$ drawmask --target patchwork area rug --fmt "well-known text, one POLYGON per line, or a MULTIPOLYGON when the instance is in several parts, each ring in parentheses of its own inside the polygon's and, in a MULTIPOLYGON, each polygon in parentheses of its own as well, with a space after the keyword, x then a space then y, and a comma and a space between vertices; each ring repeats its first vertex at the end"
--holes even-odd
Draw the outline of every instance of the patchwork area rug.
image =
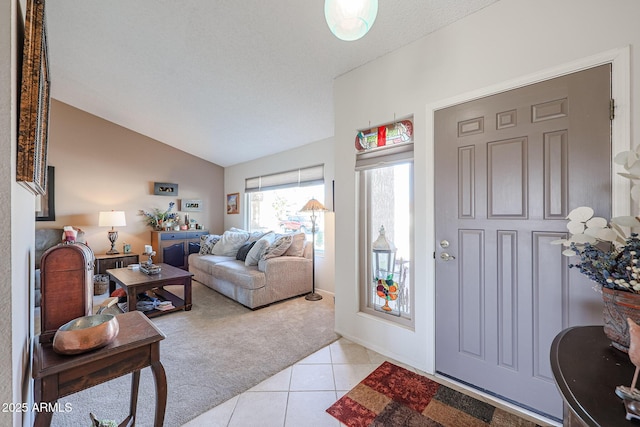
POLYGON ((533 427, 537 424, 444 386, 429 379, 388 362, 384 362, 381 366, 330 407, 326 411, 348 427, 391 427, 395 426, 424 427, 446 426, 457 427, 463 426, 468 427, 492 426, 509 427, 519 426, 533 427))

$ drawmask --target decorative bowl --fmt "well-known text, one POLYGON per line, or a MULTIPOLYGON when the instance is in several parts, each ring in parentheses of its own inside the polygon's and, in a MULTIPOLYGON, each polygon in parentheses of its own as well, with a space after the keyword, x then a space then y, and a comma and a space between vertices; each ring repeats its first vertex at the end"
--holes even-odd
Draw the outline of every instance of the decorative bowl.
POLYGON ((57 353, 70 355, 77 354, 100 348, 107 345, 117 336, 119 329, 119 324, 115 315, 109 314, 98 314, 77 318, 63 325, 59 328, 54 336, 53 343, 53 348, 57 353))

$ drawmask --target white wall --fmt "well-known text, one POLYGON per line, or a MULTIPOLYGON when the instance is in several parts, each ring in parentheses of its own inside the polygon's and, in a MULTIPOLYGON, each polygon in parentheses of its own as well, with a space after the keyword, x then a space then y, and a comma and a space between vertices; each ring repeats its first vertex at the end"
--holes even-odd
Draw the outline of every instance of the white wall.
MULTIPOLYGON (((637 0, 502 0, 470 16, 405 47, 336 79, 334 87, 336 121, 335 134, 336 202, 340 209, 336 218, 336 275, 350 286, 336 288, 336 331, 350 339, 423 370, 432 371, 434 363, 433 336, 434 324, 433 197, 432 178, 433 170, 431 116, 430 106, 461 95, 503 85, 505 81, 513 81, 608 51, 631 45, 631 51, 640 46, 640 33, 638 23, 640 4, 637 0), (415 272, 416 330, 410 330, 358 312, 357 245, 353 230, 357 229, 356 183, 354 171, 355 155, 352 143, 356 130, 392 121, 394 117, 414 116, 415 140, 415 240, 416 268, 415 272)), ((631 106, 640 100, 640 64, 636 56, 631 63, 631 106)), ((623 104, 618 107, 620 113, 629 114, 630 104, 623 104)), ((638 121, 633 124, 631 135, 638 135, 638 121)))
MULTIPOLYGON (((232 227, 245 228, 245 179, 256 176, 280 172, 324 163, 325 185, 324 205, 332 211, 332 182, 334 178, 334 148, 333 139, 330 138, 270 156, 225 168, 225 193, 240 193, 240 214, 225 214, 224 229, 232 227)), ((334 212, 327 212, 324 214, 325 246, 324 253, 316 251, 316 288, 334 293, 334 249, 335 245, 334 224, 334 212)), ((213 234, 224 230, 211 230, 213 234)))
MULTIPOLYGON (((17 101, 16 70, 18 22, 22 19, 17 0, 0 3, 0 81, 0 145, 0 217, 4 218, 4 232, 0 234, 0 292, 5 302, 11 303, 0 304, 0 335, 7 338, 0 340, 0 371, 2 375, 0 383, 0 402, 30 402, 32 392, 29 367, 31 358, 30 339, 33 330, 29 300, 34 281, 29 272, 33 270, 34 222, 34 196, 16 182, 17 101)), ((0 412, 0 425, 31 425, 31 414, 17 411, 13 413, 0 412)))

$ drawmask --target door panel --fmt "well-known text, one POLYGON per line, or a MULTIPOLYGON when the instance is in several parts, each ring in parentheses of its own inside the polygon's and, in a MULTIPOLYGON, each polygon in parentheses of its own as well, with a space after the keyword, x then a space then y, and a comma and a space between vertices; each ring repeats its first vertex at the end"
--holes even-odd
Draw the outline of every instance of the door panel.
POLYGON ((566 235, 566 216, 571 208, 583 205, 592 206, 599 216, 609 217, 611 210, 611 171, 610 124, 608 110, 610 95, 610 65, 606 65, 440 110, 435 113, 435 149, 436 239, 450 241, 447 252, 456 258, 443 259, 436 255, 436 371, 546 415, 561 419, 562 413, 561 400, 554 383, 549 364, 550 345, 556 334, 566 327, 587 323, 601 323, 601 298, 578 272, 569 270, 567 258, 560 255, 563 248, 549 243, 566 235))

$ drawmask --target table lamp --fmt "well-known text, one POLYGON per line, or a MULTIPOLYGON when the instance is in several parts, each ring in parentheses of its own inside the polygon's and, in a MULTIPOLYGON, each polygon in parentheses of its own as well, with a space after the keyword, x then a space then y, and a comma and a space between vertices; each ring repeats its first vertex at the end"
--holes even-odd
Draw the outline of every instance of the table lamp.
POLYGON ((118 236, 118 232, 113 228, 116 226, 126 226, 125 214, 124 211, 103 211, 99 213, 99 227, 111 227, 111 229, 108 233, 108 238, 111 243, 111 249, 105 253, 109 255, 114 254, 120 254, 115 248, 115 244, 117 240, 118 236))
POLYGON ((315 225, 316 217, 316 211, 328 211, 319 201, 313 198, 308 201, 300 211, 301 212, 311 212, 312 230, 312 293, 306 295, 305 298, 307 300, 314 301, 321 300, 323 297, 315 292, 315 237, 316 223, 315 225))

